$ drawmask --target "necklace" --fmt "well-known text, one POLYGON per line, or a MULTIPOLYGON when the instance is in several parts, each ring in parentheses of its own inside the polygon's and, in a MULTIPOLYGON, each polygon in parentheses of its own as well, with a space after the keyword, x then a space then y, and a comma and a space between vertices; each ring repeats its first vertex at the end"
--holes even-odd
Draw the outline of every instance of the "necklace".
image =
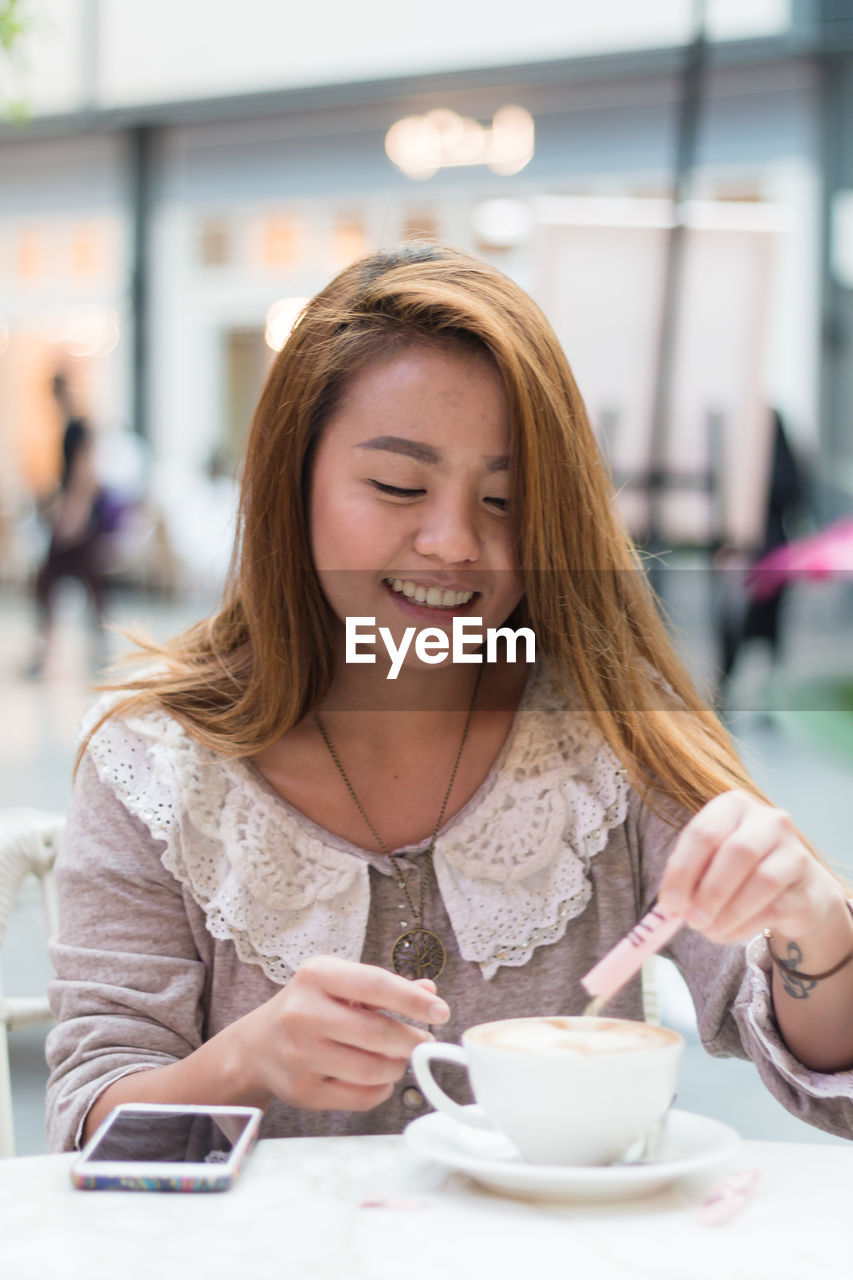
POLYGON ((471 724, 482 672, 482 666, 478 673, 465 724, 439 815, 428 847, 425 853, 420 885, 419 903, 416 907, 405 876, 396 859, 405 857, 406 851, 396 854, 390 852, 365 811, 343 767, 328 731, 319 714, 313 715, 316 725, 358 811, 375 840, 388 860, 397 883, 405 898, 413 922, 394 942, 391 953, 391 962, 395 973, 414 979, 425 978, 436 979, 444 969, 446 961, 446 948, 438 936, 423 926, 427 884, 434 872, 433 855, 436 839, 442 823, 471 724))

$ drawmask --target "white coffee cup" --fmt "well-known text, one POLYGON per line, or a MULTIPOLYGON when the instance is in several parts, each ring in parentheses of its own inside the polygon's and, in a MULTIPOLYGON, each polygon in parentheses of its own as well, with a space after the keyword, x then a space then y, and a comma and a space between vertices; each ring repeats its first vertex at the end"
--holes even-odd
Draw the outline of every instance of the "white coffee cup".
POLYGON ((432 1041, 416 1046, 412 1059, 413 1072, 423 1093, 436 1108, 464 1124, 498 1129, 516 1146, 523 1159, 534 1164, 604 1165, 623 1158, 630 1147, 652 1130, 672 1102, 684 1042, 682 1036, 670 1029, 622 1019, 554 1016, 511 1019, 477 1025, 463 1033, 461 1046, 432 1041), (473 1092, 481 1110, 459 1106, 441 1089, 431 1074, 431 1062, 442 1060, 460 1064, 468 1069, 473 1092))

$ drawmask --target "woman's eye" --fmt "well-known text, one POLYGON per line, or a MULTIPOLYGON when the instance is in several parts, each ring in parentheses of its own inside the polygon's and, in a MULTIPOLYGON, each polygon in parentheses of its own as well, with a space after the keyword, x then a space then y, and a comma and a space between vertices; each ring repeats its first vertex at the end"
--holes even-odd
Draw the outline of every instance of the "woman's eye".
POLYGON ((507 511, 508 507, 508 499, 504 498, 491 497, 485 499, 486 502, 494 506, 501 511, 507 511))
POLYGON ((422 495, 427 491, 423 489, 409 489, 391 485, 371 479, 370 483, 379 491, 394 497, 405 498, 417 497, 422 495))

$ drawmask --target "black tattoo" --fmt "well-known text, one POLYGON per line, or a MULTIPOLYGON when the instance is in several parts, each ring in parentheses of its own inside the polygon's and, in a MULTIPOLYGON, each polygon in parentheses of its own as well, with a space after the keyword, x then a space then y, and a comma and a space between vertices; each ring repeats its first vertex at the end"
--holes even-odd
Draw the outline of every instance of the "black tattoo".
POLYGON ((786 994, 795 999, 806 999, 817 984, 815 980, 811 980, 798 974, 797 969, 803 958, 802 950, 796 942, 790 941, 787 946, 787 958, 778 965, 783 987, 786 994))

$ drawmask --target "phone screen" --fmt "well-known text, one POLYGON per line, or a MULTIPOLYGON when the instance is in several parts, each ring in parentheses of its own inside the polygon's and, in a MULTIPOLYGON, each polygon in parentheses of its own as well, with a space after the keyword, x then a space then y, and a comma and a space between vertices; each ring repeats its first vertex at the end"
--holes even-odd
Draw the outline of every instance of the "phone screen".
POLYGON ((252 1120, 252 1116, 236 1112, 226 1112, 214 1117, 206 1113, 191 1113, 151 1109, 144 1112, 120 1111, 95 1144, 87 1153, 87 1160, 95 1162, 139 1162, 149 1164, 165 1163, 176 1164, 224 1163, 252 1120))

